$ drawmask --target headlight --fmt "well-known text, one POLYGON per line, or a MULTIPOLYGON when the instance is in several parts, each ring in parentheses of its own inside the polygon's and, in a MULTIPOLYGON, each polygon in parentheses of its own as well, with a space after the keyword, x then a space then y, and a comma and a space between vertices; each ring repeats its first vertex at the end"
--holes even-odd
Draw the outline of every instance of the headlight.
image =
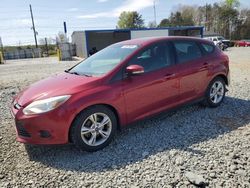
POLYGON ((23 109, 23 112, 25 115, 38 114, 50 111, 56 108, 65 102, 70 98, 70 95, 66 95, 64 96, 60 96, 52 97, 47 99, 39 100, 33 102, 23 109))

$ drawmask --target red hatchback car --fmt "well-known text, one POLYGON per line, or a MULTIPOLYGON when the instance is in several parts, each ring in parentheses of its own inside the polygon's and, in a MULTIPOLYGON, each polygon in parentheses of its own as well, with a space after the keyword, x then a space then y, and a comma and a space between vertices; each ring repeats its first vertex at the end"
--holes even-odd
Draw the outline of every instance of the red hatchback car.
POLYGON ((158 113, 190 102, 201 101, 209 107, 216 107, 220 105, 225 95, 226 87, 229 83, 229 61, 227 56, 210 41, 191 37, 159 37, 130 40, 114 44, 102 50, 61 74, 47 78, 32 85, 20 93, 12 102, 12 112, 15 118, 17 137, 18 142, 33 144, 63 144, 72 142, 77 146, 88 151, 96 151, 108 145, 112 139, 117 129, 128 124, 158 113))

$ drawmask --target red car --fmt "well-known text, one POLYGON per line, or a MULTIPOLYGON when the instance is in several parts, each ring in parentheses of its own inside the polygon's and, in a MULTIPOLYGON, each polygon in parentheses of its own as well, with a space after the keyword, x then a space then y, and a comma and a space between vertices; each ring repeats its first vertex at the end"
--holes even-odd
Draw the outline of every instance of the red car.
POLYGON ((236 41, 235 44, 236 47, 249 47, 250 45, 250 40, 239 40, 241 41, 236 41))
POLYGON ((77 146, 88 151, 96 151, 109 144, 117 130, 128 124, 158 113, 190 102, 201 101, 209 107, 216 107, 220 105, 225 95, 226 87, 229 83, 229 61, 227 56, 210 41, 196 38, 182 37, 160 37, 129 40, 112 45, 102 50, 61 74, 47 78, 32 85, 20 93, 12 102, 12 112, 15 118, 17 137, 18 142, 33 144, 63 144, 72 142, 77 146))

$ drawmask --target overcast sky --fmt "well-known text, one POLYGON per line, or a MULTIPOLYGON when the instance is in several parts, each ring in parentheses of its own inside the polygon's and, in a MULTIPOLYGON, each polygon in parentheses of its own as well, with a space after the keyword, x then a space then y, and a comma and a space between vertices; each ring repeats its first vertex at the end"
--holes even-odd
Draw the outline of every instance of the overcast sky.
MULTIPOLYGON (((119 15, 123 11, 138 11, 143 17, 146 24, 154 19, 153 4, 154 0, 66 0, 1 0, 0 11, 0 36, 2 39, 4 45, 34 44, 34 40, 33 33, 31 29, 32 26, 29 9, 29 4, 32 5, 36 29, 38 33, 38 39, 46 37, 52 37, 54 38, 59 31, 63 31, 63 21, 67 21, 68 32, 68 36, 71 36, 72 32, 76 30, 97 29, 110 29, 115 28, 119 15)), ((156 0, 157 24, 164 18, 168 17, 172 11, 182 4, 195 5, 204 5, 207 3, 221 2, 222 1, 210 0, 203 1, 201 0, 193 0, 189 1, 183 0, 156 0)), ((249 0, 241 0, 241 7, 250 7, 250 3, 249 0)))

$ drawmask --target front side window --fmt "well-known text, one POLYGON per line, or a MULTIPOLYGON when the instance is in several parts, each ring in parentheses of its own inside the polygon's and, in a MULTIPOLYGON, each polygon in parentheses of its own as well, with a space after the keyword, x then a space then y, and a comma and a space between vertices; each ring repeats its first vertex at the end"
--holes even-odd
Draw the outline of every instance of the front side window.
POLYGON ((189 41, 173 41, 173 42, 175 49, 178 63, 184 63, 201 57, 202 55, 201 51, 199 47, 196 43, 197 42, 189 41))
POLYGON ((131 54, 136 50, 137 50, 139 46, 137 45, 131 45, 115 44, 104 49, 91 56, 70 70, 69 73, 74 73, 79 75, 92 76, 98 77, 102 76, 106 74, 113 69, 127 57, 131 54))
POLYGON ((166 67, 172 65, 174 61, 173 60, 173 56, 171 53, 171 46, 166 43, 158 43, 160 44, 155 44, 143 50, 135 57, 129 62, 129 65, 139 65, 143 67, 144 68, 144 72, 149 72, 166 67))

